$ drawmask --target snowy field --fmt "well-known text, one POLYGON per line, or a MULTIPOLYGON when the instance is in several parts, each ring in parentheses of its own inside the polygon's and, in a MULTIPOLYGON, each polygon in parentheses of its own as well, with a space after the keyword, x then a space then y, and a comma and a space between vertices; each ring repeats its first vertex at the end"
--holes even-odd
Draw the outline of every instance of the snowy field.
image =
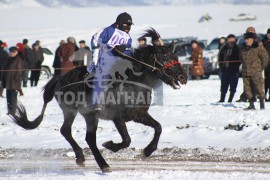
MULTIPOLYGON (((219 99, 220 82, 217 76, 211 76, 209 80, 190 81, 177 92, 168 86, 164 86, 164 106, 152 106, 149 113, 162 124, 163 130, 160 140, 158 149, 147 161, 141 161, 139 156, 142 149, 149 143, 153 135, 153 129, 131 122, 126 124, 132 140, 130 148, 113 153, 103 149, 101 145, 104 141, 112 140, 118 143, 121 139, 114 126, 110 121, 100 121, 97 136, 98 146, 114 171, 110 174, 102 174, 98 169, 85 141, 85 122, 81 116, 77 116, 73 128, 73 136, 86 152, 86 168, 78 168, 75 164, 73 155, 69 145, 59 132, 63 119, 62 113, 55 100, 48 105, 43 122, 38 129, 26 131, 12 123, 11 119, 6 114, 6 100, 0 98, 0 178, 21 179, 110 179, 270 179, 270 130, 263 130, 270 122, 270 104, 266 102, 266 111, 259 110, 247 112, 242 110, 248 105, 244 103, 216 103, 219 99), (230 124, 244 126, 241 131, 223 129, 230 124)), ((165 38, 189 36, 197 36, 201 39, 210 40, 215 37, 228 35, 229 33, 242 34, 248 26, 254 26, 258 32, 265 33, 270 26, 269 5, 228 5, 220 4, 193 6, 117 7, 71 8, 46 8, 31 4, 26 8, 12 7, 0 7, 1 14, 0 19, 1 28, 0 39, 7 41, 9 45, 13 45, 25 38, 33 42, 37 39, 41 40, 43 46, 53 50, 57 47, 60 40, 73 35, 78 41, 84 39, 89 43, 91 37, 97 30, 114 22, 115 18, 120 12, 127 11, 132 15, 135 24, 130 35, 135 39, 147 28, 152 26, 165 38), (248 12, 256 15, 258 20, 249 22, 230 22, 229 18, 243 12, 248 12), (213 22, 198 24, 198 19, 207 12, 213 17, 213 22)), ((41 87, 45 85, 47 81, 41 81, 38 87, 23 89, 25 96, 18 98, 26 107, 30 119, 34 119, 40 112, 43 105, 41 87)), ((234 100, 238 99, 243 89, 242 79, 240 79, 237 93, 234 100)), ((260 104, 255 103, 257 110, 260 104)))

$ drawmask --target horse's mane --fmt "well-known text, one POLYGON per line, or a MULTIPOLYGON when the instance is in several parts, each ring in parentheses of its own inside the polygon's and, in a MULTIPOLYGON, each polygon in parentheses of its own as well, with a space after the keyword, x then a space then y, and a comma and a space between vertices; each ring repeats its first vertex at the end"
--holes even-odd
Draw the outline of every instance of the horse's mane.
POLYGON ((145 33, 141 36, 144 37, 149 37, 153 40, 156 40, 160 38, 160 35, 159 34, 154 28, 150 27, 149 29, 145 30, 145 33))

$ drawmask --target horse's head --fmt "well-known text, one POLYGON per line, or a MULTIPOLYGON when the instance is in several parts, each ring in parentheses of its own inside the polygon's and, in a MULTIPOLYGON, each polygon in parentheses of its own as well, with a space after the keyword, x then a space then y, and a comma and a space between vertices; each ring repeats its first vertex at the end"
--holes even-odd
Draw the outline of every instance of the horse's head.
POLYGON ((186 84, 187 82, 187 78, 188 78, 179 61, 178 62, 178 57, 174 54, 172 52, 174 44, 175 43, 171 43, 168 47, 164 46, 155 46, 154 48, 154 52, 152 60, 154 65, 157 69, 155 73, 157 73, 158 77, 165 83, 171 86, 175 89, 179 89, 180 88, 180 84, 186 84))
POLYGON ((168 46, 164 46, 164 44, 160 37, 159 33, 153 28, 149 28, 151 29, 146 30, 146 33, 141 37, 150 37, 152 42, 153 46, 148 46, 143 48, 139 48, 138 50, 139 58, 142 59, 148 64, 152 66, 152 70, 156 68, 156 70, 152 73, 156 73, 157 76, 165 83, 172 86, 175 90, 180 88, 180 84, 186 84, 187 82, 187 78, 188 78, 181 65, 179 61, 177 56, 172 53, 174 44, 173 42, 168 46), (158 43, 156 45, 156 42, 160 42, 158 43))

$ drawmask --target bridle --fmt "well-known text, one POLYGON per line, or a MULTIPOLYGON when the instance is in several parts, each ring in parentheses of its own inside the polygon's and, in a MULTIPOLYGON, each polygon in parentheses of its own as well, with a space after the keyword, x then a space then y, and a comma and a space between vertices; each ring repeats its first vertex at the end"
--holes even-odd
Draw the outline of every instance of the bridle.
POLYGON ((135 61, 141 64, 151 68, 153 72, 154 71, 158 71, 162 74, 163 74, 168 77, 172 79, 174 79, 173 77, 165 72, 166 68, 167 70, 168 68, 178 64, 182 64, 177 60, 172 60, 169 62, 165 64, 163 64, 157 60, 156 54, 154 54, 154 64, 153 66, 149 64, 139 60, 127 55, 115 48, 114 50, 122 56, 127 59, 135 61), (162 67, 163 68, 158 68, 156 67, 156 63, 162 67))
POLYGON ((178 64, 181 65, 181 63, 177 60, 172 60, 169 62, 165 64, 163 64, 157 60, 156 54, 154 54, 154 61, 155 59, 154 63, 154 67, 156 67, 156 63, 160 65, 162 68, 160 69, 159 70, 161 74, 163 74, 168 77, 172 79, 174 79, 172 76, 167 74, 165 70, 173 66, 178 64))

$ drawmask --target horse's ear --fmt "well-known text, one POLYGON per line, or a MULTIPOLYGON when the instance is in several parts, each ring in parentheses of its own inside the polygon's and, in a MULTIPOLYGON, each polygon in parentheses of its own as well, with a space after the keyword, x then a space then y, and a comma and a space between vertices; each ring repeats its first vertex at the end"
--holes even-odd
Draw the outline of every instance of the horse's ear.
POLYGON ((174 48, 175 42, 173 40, 172 42, 168 47, 170 52, 172 52, 174 48))

